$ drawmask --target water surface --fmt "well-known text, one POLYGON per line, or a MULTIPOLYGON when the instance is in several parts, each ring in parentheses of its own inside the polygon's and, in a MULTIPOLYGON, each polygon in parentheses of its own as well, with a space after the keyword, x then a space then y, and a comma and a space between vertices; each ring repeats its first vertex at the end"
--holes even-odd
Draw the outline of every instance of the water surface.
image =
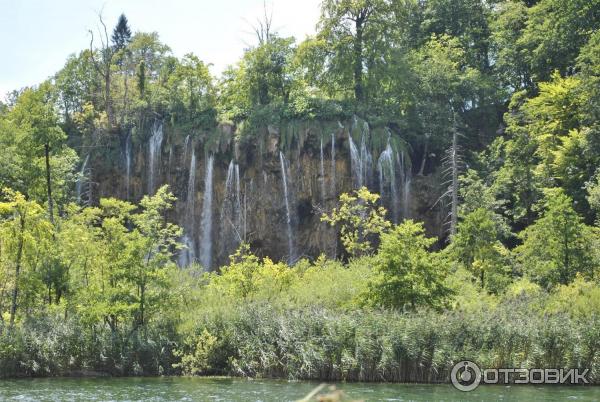
MULTIPOLYGON (((65 378, 0 380, 0 400, 37 401, 243 401, 259 401, 268 402, 295 401, 307 395, 319 383, 270 380, 250 380, 226 378, 191 378, 167 377, 165 378, 87 378, 83 379, 65 378)), ((382 401, 562 401, 600 401, 600 387, 514 386, 482 386, 474 391, 465 393, 456 390, 450 385, 390 384, 351 383, 336 385, 345 392, 349 400, 382 401)))

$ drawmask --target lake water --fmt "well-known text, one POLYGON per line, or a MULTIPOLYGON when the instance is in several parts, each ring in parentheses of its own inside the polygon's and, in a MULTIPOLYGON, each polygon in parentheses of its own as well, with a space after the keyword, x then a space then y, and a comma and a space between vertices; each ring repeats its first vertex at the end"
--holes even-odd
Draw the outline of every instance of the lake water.
MULTIPOLYGON (((295 401, 307 395, 319 383, 270 380, 251 380, 224 378, 168 378, 94 378, 78 379, 64 378, 0 380, 0 400, 37 401, 231 401, 295 401)), ((448 385, 386 384, 349 383, 336 385, 343 390, 348 400, 383 401, 562 401, 600 401, 600 387, 512 386, 481 386, 473 392, 461 392, 448 385)))

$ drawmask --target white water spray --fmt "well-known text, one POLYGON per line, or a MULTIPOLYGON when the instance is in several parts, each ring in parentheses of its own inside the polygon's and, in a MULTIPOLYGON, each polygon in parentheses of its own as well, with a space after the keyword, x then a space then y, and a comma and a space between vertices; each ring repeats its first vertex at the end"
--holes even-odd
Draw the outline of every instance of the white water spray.
POLYGON ((290 198, 288 184, 288 172, 287 165, 285 157, 280 150, 279 157, 280 155, 281 170, 284 193, 284 197, 286 212, 286 223, 288 243, 288 253, 289 251, 288 262, 290 264, 295 262, 295 252, 293 235, 292 228, 292 217, 290 205, 290 198))
POLYGON ((148 194, 152 195, 155 191, 157 182, 156 177, 159 173, 160 168, 160 155, 163 139, 163 123, 156 120, 152 128, 152 134, 149 143, 149 158, 148 165, 149 163, 148 176, 148 194))
POLYGON ((185 234, 182 239, 183 242, 187 247, 181 251, 179 259, 179 266, 187 266, 196 260, 195 233, 195 224, 194 220, 195 214, 195 203, 196 193, 195 189, 196 173, 196 160, 195 151, 192 147, 187 190, 183 227, 184 227, 185 234))
POLYGON ((205 185, 202 210, 201 223, 200 257, 200 261, 203 267, 207 271, 211 269, 212 257, 212 212, 213 190, 213 165, 214 159, 212 154, 207 158, 205 173, 205 185))

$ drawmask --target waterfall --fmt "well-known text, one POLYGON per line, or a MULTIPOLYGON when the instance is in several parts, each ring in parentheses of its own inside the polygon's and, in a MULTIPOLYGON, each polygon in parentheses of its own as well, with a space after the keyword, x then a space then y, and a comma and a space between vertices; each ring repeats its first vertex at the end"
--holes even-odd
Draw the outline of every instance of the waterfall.
POLYGON ((188 236, 190 235, 184 234, 181 239, 181 243, 185 244, 185 248, 181 250, 178 259, 178 266, 184 268, 182 267, 187 267, 195 261, 194 248, 195 247, 193 239, 188 236))
POLYGON ((337 197, 336 188, 336 162, 335 157, 336 159, 335 139, 335 135, 333 132, 331 135, 331 188, 334 197, 337 197))
POLYGON ((221 241, 222 247, 221 251, 222 255, 228 255, 243 241, 243 232, 241 204, 241 195, 240 184, 239 165, 232 159, 229 165, 225 185, 225 193, 222 207, 220 215, 221 229, 221 241))
POLYGON ((184 150, 183 154, 182 163, 185 164, 187 160, 188 149, 188 145, 190 140, 190 135, 187 135, 185 139, 183 148, 184 150))
POLYGON ((361 185, 368 186, 370 180, 372 168, 373 163, 372 156, 367 146, 366 138, 368 134, 368 127, 365 122, 365 126, 367 131, 367 135, 363 132, 361 139, 360 157, 361 161, 360 168, 361 166, 361 185))
POLYGON ((212 154, 207 158, 205 173, 205 185, 202 210, 201 225, 200 261, 205 270, 210 270, 211 266, 212 248, 212 212, 213 190, 213 165, 214 159, 212 154))
MULTIPOLYGON (((361 131, 361 137, 360 148, 357 146, 352 137, 352 129, 349 135, 349 141, 351 161, 351 168, 353 179, 353 184, 355 188, 359 188, 363 186, 368 186, 371 178, 371 176, 373 161, 371 153, 367 145, 367 138, 369 135, 369 131, 368 124, 365 122, 361 131)), ((356 117, 355 118, 355 125, 357 124, 356 117)))
POLYGON ((293 236, 292 229, 292 217, 290 205, 290 198, 288 186, 288 171, 286 162, 285 157, 280 150, 279 157, 280 155, 281 170, 284 193, 284 197, 286 212, 286 220, 288 243, 288 253, 289 251, 288 262, 290 264, 295 262, 295 253, 293 236))
POLYGON ((326 196, 325 170, 324 165, 324 155, 323 144, 323 140, 321 137, 320 148, 320 165, 321 187, 321 197, 323 202, 325 202, 326 196))
POLYGON ((130 187, 131 175, 132 153, 132 146, 131 131, 126 138, 125 147, 125 151, 126 173, 125 183, 126 191, 126 200, 130 200, 130 187))
POLYGON ((380 194, 382 199, 389 198, 390 212, 394 223, 398 223, 398 205, 399 201, 398 196, 398 192, 396 180, 396 174, 394 152, 388 139, 387 146, 378 159, 377 167, 379 174, 379 178, 380 194), (386 190, 389 186, 389 196, 387 195, 386 190))
POLYGON ((89 160, 90 155, 88 154, 84 160, 84 161, 81 168, 79 176, 76 183, 76 195, 78 204, 82 204, 82 196, 84 192, 84 185, 90 183, 85 183, 86 177, 86 173, 87 167, 89 160))
POLYGON ((349 138, 351 162, 351 168, 353 179, 353 184, 355 188, 359 188, 363 186, 368 186, 371 174, 373 162, 371 154, 367 147, 365 135, 362 136, 360 149, 357 147, 350 134, 349 138))
POLYGON ((152 134, 149 141, 148 182, 148 194, 152 195, 156 189, 156 177, 159 172, 160 156, 161 148, 163 140, 163 123, 156 120, 152 128, 152 134))
POLYGON ((183 227, 184 227, 185 235, 183 236, 182 241, 187 247, 181 251, 179 258, 179 265, 183 267, 191 264, 196 259, 195 236, 195 224, 194 220, 195 202, 196 193, 195 189, 196 173, 196 160, 195 151, 192 146, 192 152, 191 156, 186 199, 183 227))
POLYGON ((350 133, 349 137, 349 141, 351 161, 351 168, 353 180, 353 184, 355 188, 359 188, 363 186, 362 175, 363 170, 362 165, 362 161, 360 153, 350 133))

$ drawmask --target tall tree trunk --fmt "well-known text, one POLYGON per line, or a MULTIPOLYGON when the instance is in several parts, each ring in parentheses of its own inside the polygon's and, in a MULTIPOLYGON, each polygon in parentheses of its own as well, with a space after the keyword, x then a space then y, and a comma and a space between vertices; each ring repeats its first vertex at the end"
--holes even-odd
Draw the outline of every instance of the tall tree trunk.
POLYGON ((24 239, 24 235, 26 220, 25 216, 21 214, 20 219, 19 238, 16 258, 15 273, 15 281, 12 294, 12 299, 10 313, 10 320, 9 327, 13 328, 17 309, 17 303, 19 288, 18 286, 21 267, 22 256, 24 239))
POLYGON ((54 219, 53 210, 54 208, 52 195, 51 178, 50 155, 50 147, 47 142, 44 147, 45 147, 45 153, 46 175, 47 193, 49 218, 51 223, 54 224, 54 219))
POLYGON ((364 27, 363 22, 364 22, 362 17, 358 17, 355 22, 356 32, 356 37, 354 43, 354 91, 356 100, 360 102, 364 100, 364 92, 362 75, 363 73, 363 31, 364 27))

